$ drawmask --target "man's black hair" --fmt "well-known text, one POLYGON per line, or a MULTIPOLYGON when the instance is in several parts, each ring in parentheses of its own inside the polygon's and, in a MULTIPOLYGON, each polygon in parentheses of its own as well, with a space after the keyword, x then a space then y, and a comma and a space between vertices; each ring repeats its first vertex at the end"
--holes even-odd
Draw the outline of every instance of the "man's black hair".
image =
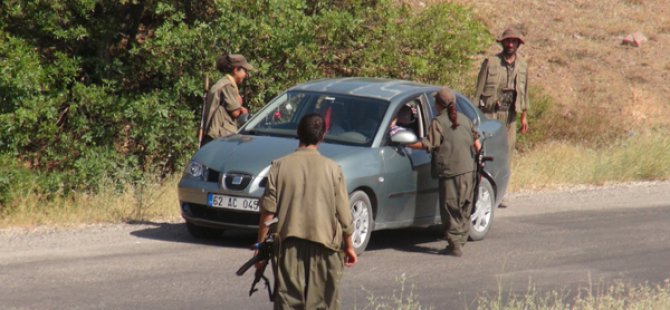
POLYGON ((322 138, 325 132, 325 123, 324 118, 320 115, 316 113, 311 113, 304 116, 301 120, 299 124, 297 131, 300 144, 305 146, 318 144, 322 138))
POLYGON ((234 68, 231 63, 230 57, 228 53, 225 53, 218 57, 216 65, 217 70, 218 70, 222 73, 232 73, 234 68))

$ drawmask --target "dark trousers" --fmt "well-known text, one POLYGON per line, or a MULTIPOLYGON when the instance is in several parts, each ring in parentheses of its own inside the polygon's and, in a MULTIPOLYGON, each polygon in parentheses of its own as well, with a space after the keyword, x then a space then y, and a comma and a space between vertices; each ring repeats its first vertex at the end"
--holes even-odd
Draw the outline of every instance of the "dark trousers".
POLYGON ((277 261, 278 266, 277 279, 277 293, 274 304, 274 309, 340 309, 339 292, 339 282, 343 273, 344 259, 341 252, 333 251, 318 243, 298 238, 288 238, 281 243, 277 261))
POLYGON ((467 241, 469 235, 470 221, 470 216, 472 208, 475 172, 469 172, 448 178, 441 178, 439 181, 439 199, 441 219, 445 230, 445 236, 449 243, 456 245, 464 245, 467 241))

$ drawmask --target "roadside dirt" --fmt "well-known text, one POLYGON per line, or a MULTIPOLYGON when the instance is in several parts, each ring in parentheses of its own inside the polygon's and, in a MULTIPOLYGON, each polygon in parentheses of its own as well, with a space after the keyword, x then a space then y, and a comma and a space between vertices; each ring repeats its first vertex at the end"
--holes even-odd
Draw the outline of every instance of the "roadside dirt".
MULTIPOLYGON (((496 38, 507 27, 516 26, 526 34, 526 44, 518 52, 529 60, 530 86, 539 86, 560 105, 564 116, 569 117, 579 112, 580 107, 591 106, 602 108, 602 117, 607 117, 616 122, 625 122, 628 128, 636 130, 655 127, 670 128, 670 58, 667 53, 670 46, 670 3, 666 0, 549 0, 545 1, 527 0, 508 1, 496 0, 446 0, 471 7, 496 38), (649 39, 639 47, 622 45, 623 37, 639 31, 649 39)), ((424 7, 444 0, 427 0, 423 1, 406 1, 418 7, 424 7)), ((486 55, 497 53, 500 47, 493 41, 486 55)), ((479 55, 475 65, 479 66, 484 55, 479 55)))

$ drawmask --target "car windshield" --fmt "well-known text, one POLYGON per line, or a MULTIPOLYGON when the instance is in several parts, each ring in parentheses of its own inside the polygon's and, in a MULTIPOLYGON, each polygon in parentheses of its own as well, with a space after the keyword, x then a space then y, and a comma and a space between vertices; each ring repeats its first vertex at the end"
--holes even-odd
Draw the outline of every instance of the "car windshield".
POLYGON ((325 142, 353 145, 370 145, 378 130, 381 122, 388 106, 388 102, 374 99, 351 96, 306 92, 291 91, 283 94, 271 102, 263 109, 248 123, 241 130, 242 134, 297 137, 297 129, 300 119, 305 115, 311 113, 319 113, 324 117, 327 129, 325 142))

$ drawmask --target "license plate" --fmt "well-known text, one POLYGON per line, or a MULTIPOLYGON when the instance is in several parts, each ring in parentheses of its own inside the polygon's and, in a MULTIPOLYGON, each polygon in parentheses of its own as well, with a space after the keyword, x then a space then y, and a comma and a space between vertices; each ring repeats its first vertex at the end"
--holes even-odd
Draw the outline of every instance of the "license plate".
POLYGON ((213 194, 208 194, 208 205, 213 207, 239 210, 252 211, 259 211, 258 199, 246 198, 232 196, 213 194))

